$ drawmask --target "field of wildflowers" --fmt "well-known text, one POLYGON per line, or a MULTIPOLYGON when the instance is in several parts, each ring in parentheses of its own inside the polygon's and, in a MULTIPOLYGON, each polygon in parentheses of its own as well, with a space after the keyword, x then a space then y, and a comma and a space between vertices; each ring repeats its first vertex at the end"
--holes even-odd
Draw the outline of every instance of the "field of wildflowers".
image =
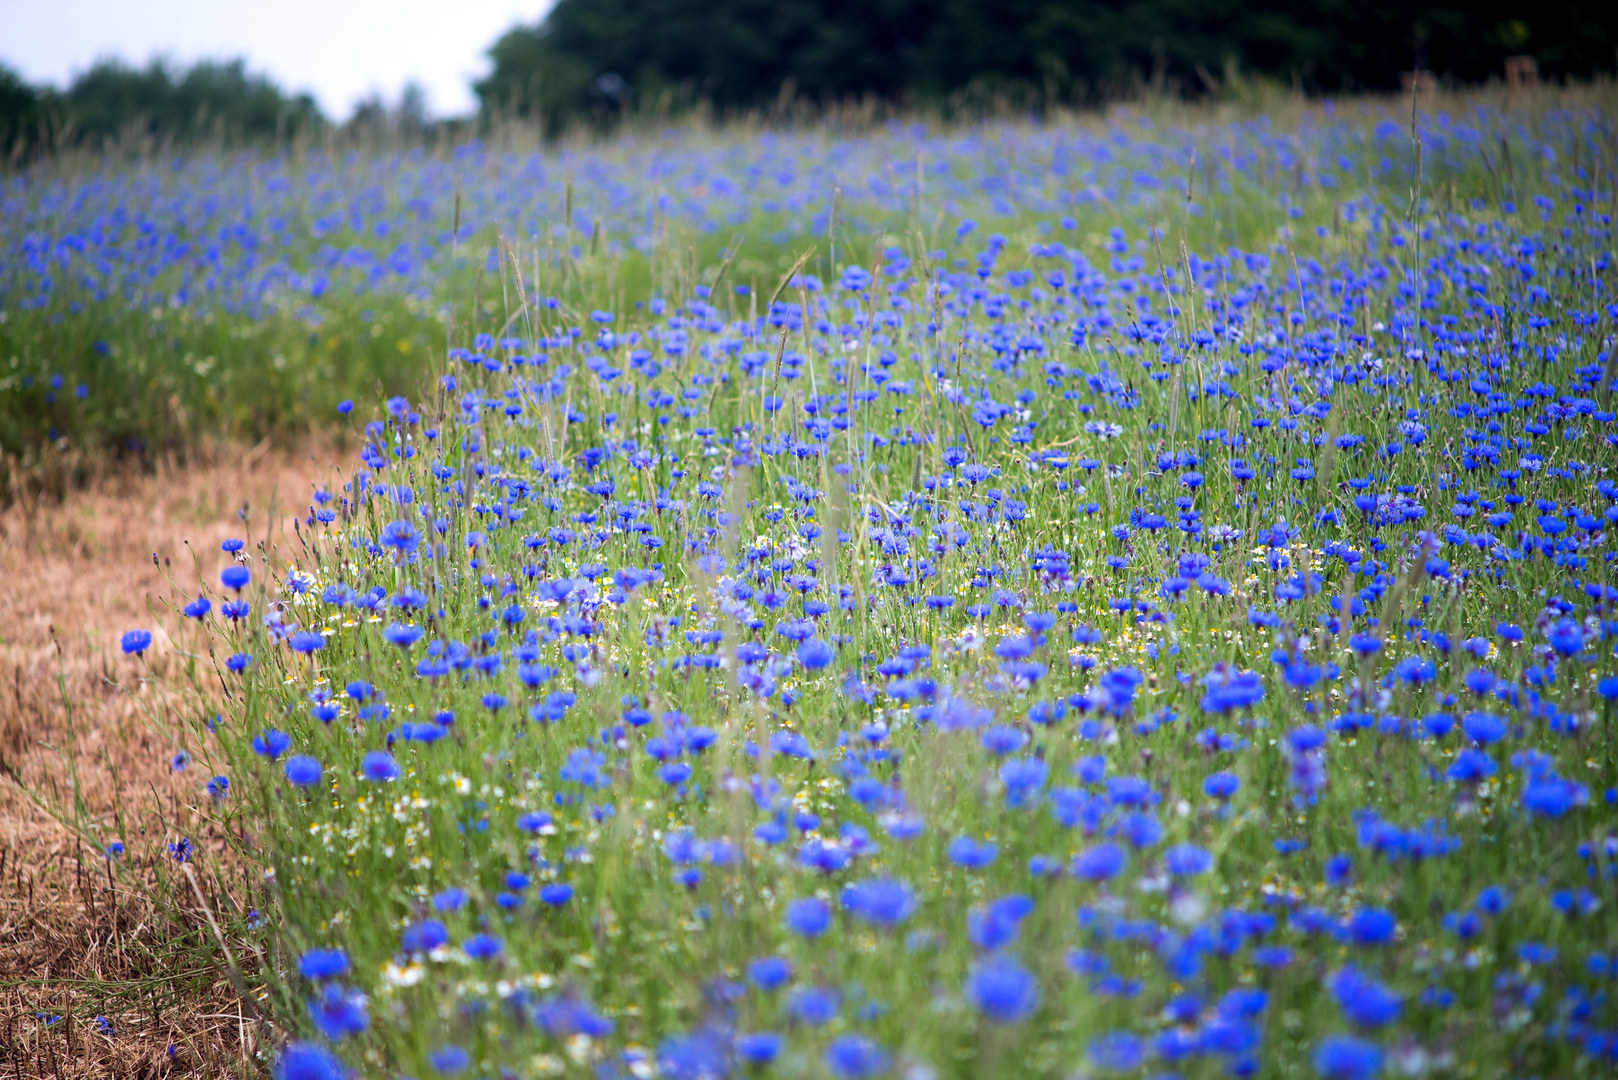
MULTIPOLYGON (((1618 1061, 1616 662, 1612 96, 1599 89, 1527 102, 1342 103, 1275 118, 1116 112, 1107 121, 633 139, 557 158, 469 147, 447 157, 174 164, 7 188, 5 313, 7 424, 141 428, 143 378, 180 403, 252 393, 336 410, 359 453, 306 507, 294 553, 232 540, 175 586, 167 634, 191 659, 198 713, 169 719, 200 800, 253 874, 240 918, 219 911, 219 938, 254 1005, 288 1040, 265 1056, 279 1077, 800 1076, 1597 1076, 1618 1061), (307 346, 283 367, 229 355, 261 330, 307 346), (219 336, 209 371, 132 356, 219 336), (332 339, 379 342, 325 368, 314 362, 332 339)), ((179 834, 167 839, 176 875, 214 858, 179 834)), ((122 635, 131 666, 153 645, 149 626, 122 635)))

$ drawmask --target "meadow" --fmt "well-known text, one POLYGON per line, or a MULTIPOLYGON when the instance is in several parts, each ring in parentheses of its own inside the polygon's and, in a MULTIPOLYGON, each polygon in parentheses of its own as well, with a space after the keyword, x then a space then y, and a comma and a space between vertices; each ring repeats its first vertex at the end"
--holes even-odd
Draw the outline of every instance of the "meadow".
MULTIPOLYGON (((1614 89, 1604 84, 1544 92, 1190 107, 1165 101, 1037 121, 653 129, 589 144, 181 157, 42 170, 6 180, 0 224, 0 431, 16 495, 75 454, 184 455, 210 440, 338 431, 345 456, 299 506, 294 542, 250 530, 163 574, 168 609, 106 635, 125 679, 163 681, 159 724, 197 828, 161 837, 162 887, 198 900, 254 1030, 259 1063, 278 1077, 805 1076, 1598 1076, 1618 1061, 1609 986, 1618 973, 1618 811, 1613 318, 1614 89)), ((135 860, 130 836, 82 817, 75 822, 114 876, 135 860)))

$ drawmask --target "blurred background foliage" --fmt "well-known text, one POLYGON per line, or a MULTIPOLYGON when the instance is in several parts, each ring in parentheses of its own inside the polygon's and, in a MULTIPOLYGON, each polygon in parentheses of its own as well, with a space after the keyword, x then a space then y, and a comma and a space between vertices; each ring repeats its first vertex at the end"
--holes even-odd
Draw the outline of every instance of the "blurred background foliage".
POLYGON ((0 67, 0 146, 10 151, 13 160, 43 146, 98 145, 114 139, 155 139, 167 142, 209 141, 229 145, 291 138, 325 123, 312 96, 285 92, 266 76, 250 73, 240 59, 223 62, 201 62, 183 69, 158 60, 141 69, 116 60, 102 60, 81 74, 64 90, 30 86, 10 70, 0 67))
POLYGON ((1315 93, 1398 89, 1403 71, 1426 70, 1466 83, 1499 76, 1508 56, 1531 56, 1546 77, 1584 77, 1612 67, 1618 43, 1618 5, 1584 1, 1535 6, 1518 0, 1445 3, 1392 0, 561 0, 541 23, 508 31, 492 48, 493 71, 475 86, 486 115, 542 116, 553 129, 581 115, 607 116, 621 109, 659 110, 702 101, 724 110, 755 109, 802 100, 823 105, 863 97, 943 109, 997 101, 1018 105, 1081 104, 1129 95, 1145 86, 1194 95, 1217 93, 1235 75, 1264 75, 1315 93))
MULTIPOLYGON (((704 106, 724 113, 835 106, 854 100, 952 112, 1092 104, 1150 90, 1194 96, 1217 95, 1248 76, 1276 80, 1315 94, 1399 89, 1402 73, 1423 69, 1464 84, 1500 76, 1507 57, 1529 56, 1547 78, 1586 77, 1612 69, 1618 50, 1618 5, 1577 0, 1539 6, 1520 0, 1435 3, 1409 0, 560 0, 541 21, 509 30, 488 49, 492 70, 475 84, 484 125, 504 118, 543 122, 547 132, 610 123, 629 115, 665 115, 704 106)), ((116 141, 237 145, 294 139, 334 128, 309 95, 289 92, 237 60, 182 67, 158 61, 142 69, 111 59, 92 66, 63 89, 33 86, 0 66, 0 153, 15 164, 48 149, 105 146, 116 141)), ((394 107, 377 100, 362 103, 344 128, 414 132, 465 127, 465 121, 429 122, 410 92, 394 107)))

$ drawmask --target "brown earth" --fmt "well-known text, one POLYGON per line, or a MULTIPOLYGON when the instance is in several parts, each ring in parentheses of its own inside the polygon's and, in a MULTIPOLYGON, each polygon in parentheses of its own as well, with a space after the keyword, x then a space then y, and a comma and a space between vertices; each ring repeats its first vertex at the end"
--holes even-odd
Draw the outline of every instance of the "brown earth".
POLYGON ((187 652, 202 641, 174 608, 196 595, 200 578, 216 588, 225 538, 242 537, 257 564, 259 543, 284 546, 292 537, 290 512, 306 510, 314 483, 332 483, 330 448, 285 450, 265 445, 216 450, 180 467, 170 463, 139 471, 109 466, 59 501, 23 500, 0 514, 0 796, 0 1080, 17 1077, 244 1075, 267 1035, 254 1029, 230 983, 208 915, 227 929, 243 923, 242 898, 252 899, 252 872, 229 859, 210 820, 205 746, 190 745, 195 762, 178 773, 170 763, 183 744, 176 719, 206 704, 184 687, 187 652), (185 835, 197 844, 196 889, 168 855, 167 845, 185 835), (152 631, 154 644, 143 659, 122 654, 119 637, 134 627, 152 631), (102 852, 122 834, 128 849, 115 863, 102 852))

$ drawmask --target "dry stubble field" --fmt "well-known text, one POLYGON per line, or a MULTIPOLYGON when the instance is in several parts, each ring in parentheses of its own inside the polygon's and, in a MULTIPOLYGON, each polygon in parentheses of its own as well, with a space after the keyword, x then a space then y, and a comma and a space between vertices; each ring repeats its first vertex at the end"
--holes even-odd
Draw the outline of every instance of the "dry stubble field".
MULTIPOLYGON (((200 784, 177 782, 171 762, 178 748, 163 726, 163 708, 186 707, 143 679, 144 667, 117 649, 120 627, 176 623, 151 614, 174 595, 169 579, 183 586, 218 570, 221 541, 232 536, 285 539, 291 521, 280 511, 302 499, 330 455, 319 449, 289 450, 268 446, 215 452, 190 467, 162 466, 152 473, 106 471, 63 499, 16 503, 0 515, 0 749, 6 775, 0 796, 0 1077, 227 1075, 254 1043, 235 994, 211 954, 216 948, 197 898, 185 897, 166 913, 109 873, 106 856, 24 791, 45 792, 71 814, 75 768, 85 817, 107 827, 122 819, 131 882, 180 834, 206 843, 193 806, 200 784), (69 1026, 66 1040, 39 1040, 40 1019, 69 1026)), ((184 645, 160 633, 146 664, 155 671, 182 662, 184 645)), ((205 888, 209 904, 236 902, 205 888)))

